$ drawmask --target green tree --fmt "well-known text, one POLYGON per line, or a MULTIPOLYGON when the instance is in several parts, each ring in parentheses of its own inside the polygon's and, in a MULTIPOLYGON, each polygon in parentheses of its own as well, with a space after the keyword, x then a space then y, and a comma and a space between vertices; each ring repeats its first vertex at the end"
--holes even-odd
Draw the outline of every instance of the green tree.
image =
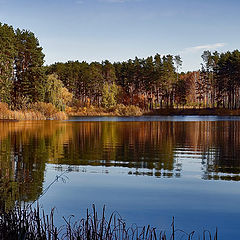
POLYGON ((186 99, 187 95, 187 86, 186 82, 182 79, 179 79, 177 83, 176 84, 176 90, 175 101, 177 105, 178 107, 178 105, 182 105, 184 107, 187 101, 186 99))
POLYGON ((9 104, 11 103, 11 93, 13 88, 14 66, 14 59, 16 52, 15 40, 15 36, 14 29, 10 26, 3 24, 0 23, 0 101, 5 102, 9 104))
POLYGON ((51 103, 59 109, 62 109, 63 107, 62 94, 61 94, 63 86, 63 83, 57 77, 57 75, 53 74, 52 74, 48 76, 46 85, 45 89, 46 87, 45 101, 49 103, 51 103))
POLYGON ((176 82, 175 73, 175 69, 173 60, 173 56, 169 55, 165 56, 164 56, 162 60, 163 64, 163 81, 165 94, 164 95, 165 100, 167 107, 171 106, 171 107, 173 106, 174 94, 174 87, 176 82))
POLYGON ((174 58, 175 66, 176 64, 177 76, 177 80, 178 82, 179 70, 182 65, 182 61, 180 55, 176 55, 174 58))
POLYGON ((102 72, 102 65, 99 63, 95 62, 90 64, 89 73, 89 78, 87 84, 88 96, 92 103, 96 102, 99 106, 101 99, 102 93, 105 80, 104 79, 102 72))
POLYGON ((103 85, 102 96, 102 106, 106 108, 111 108, 117 105, 117 98, 119 90, 118 86, 114 83, 108 84, 110 83, 106 83, 103 85))
POLYGON ((15 72, 16 72, 14 85, 14 89, 15 95, 14 93, 15 106, 21 97, 25 97, 29 99, 29 101, 34 102, 39 101, 43 101, 45 97, 45 90, 46 76, 45 71, 43 67, 44 59, 44 54, 42 53, 42 49, 39 45, 39 41, 32 32, 24 30, 16 29, 16 43, 17 53, 15 59, 15 72))
POLYGON ((114 67, 107 59, 106 62, 105 60, 102 64, 103 68, 103 76, 106 82, 111 83, 115 82, 116 80, 115 68, 114 67))

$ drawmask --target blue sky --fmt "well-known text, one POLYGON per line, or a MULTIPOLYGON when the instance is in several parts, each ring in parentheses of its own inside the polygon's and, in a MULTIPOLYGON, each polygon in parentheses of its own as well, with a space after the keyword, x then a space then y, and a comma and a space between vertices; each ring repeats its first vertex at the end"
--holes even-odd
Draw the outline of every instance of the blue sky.
POLYGON ((205 49, 224 51, 238 49, 240 42, 240 0, 234 0, 113 0, 22 0, 0 0, 0 21, 17 27, 31 30, 36 34, 44 51, 46 64, 62 61, 72 60, 100 61, 107 59, 111 61, 122 61, 137 56, 141 58, 156 54, 181 54, 183 61, 182 71, 193 70, 200 68, 201 54, 205 49))

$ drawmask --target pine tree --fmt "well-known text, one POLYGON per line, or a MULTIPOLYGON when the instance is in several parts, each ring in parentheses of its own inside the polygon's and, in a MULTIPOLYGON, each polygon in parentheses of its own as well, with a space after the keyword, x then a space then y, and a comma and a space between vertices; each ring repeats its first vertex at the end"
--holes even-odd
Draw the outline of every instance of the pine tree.
POLYGON ((0 22, 0 101, 5 102, 9 104, 11 104, 11 93, 13 88, 14 68, 14 57, 16 53, 15 40, 15 36, 14 31, 12 27, 5 24, 3 26, 0 22))
POLYGON ((15 103, 20 101, 18 100, 23 97, 27 98, 29 102, 43 101, 45 97, 45 88, 46 78, 45 71, 43 66, 44 60, 44 54, 42 53, 42 49, 39 45, 39 41, 32 32, 24 30, 16 29, 16 41, 17 53, 15 59, 15 69, 16 73, 14 86, 15 96, 15 103))

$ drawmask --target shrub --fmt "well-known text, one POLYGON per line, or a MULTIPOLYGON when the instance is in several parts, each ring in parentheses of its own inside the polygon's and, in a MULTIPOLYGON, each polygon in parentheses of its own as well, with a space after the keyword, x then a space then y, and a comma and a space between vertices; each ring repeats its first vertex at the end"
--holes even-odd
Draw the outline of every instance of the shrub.
POLYGON ((33 104, 32 103, 31 109, 37 111, 41 113, 48 119, 52 119, 53 117, 58 111, 54 105, 50 103, 38 102, 33 104))
POLYGON ((0 119, 9 119, 11 116, 11 111, 9 109, 8 105, 6 103, 0 102, 0 119))
POLYGON ((31 105, 29 97, 23 96, 18 96, 15 100, 15 104, 11 106, 11 109, 16 110, 25 110, 29 109, 29 108, 31 105))
POLYGON ((126 106, 122 104, 118 104, 114 109, 114 113, 119 116, 141 116, 143 114, 141 109, 138 107, 133 105, 127 106, 126 106))
POLYGON ((53 113, 52 118, 54 120, 67 120, 68 118, 66 113, 64 112, 58 112, 54 114, 53 113))
POLYGON ((9 110, 8 107, 8 105, 6 103, 2 102, 0 102, 0 112, 5 112, 9 110))

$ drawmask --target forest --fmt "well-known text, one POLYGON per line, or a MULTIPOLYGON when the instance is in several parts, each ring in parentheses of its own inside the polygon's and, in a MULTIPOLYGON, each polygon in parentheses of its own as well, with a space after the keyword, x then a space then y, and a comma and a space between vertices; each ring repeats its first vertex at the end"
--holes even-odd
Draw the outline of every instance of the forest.
POLYGON ((48 66, 44 65, 44 54, 38 39, 33 32, 27 30, 15 29, 11 26, 0 23, 0 118, 14 118, 21 113, 25 120, 27 113, 30 119, 35 112, 35 118, 64 118, 68 115, 88 114, 93 111, 92 115, 98 111, 107 113, 111 112, 117 115, 135 115, 157 109, 199 108, 224 109, 234 110, 240 108, 240 54, 239 50, 224 53, 204 51, 202 55, 201 70, 185 73, 181 71, 182 61, 180 56, 166 55, 160 55, 150 56, 144 59, 136 58, 121 62, 112 63, 107 60, 100 62, 89 62, 69 61, 65 63, 58 62, 48 66))

